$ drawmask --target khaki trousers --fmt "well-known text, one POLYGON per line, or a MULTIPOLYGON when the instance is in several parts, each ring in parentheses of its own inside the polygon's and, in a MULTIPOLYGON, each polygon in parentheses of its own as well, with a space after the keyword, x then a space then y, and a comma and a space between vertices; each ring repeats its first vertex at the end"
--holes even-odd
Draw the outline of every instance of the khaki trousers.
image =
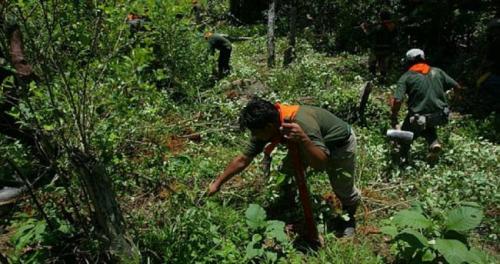
MULTIPOLYGON (((346 145, 330 149, 330 154, 329 163, 325 169, 325 171, 329 177, 330 184, 334 192, 341 202, 344 207, 357 205, 361 198, 359 191, 355 186, 356 152, 356 148, 357 144, 354 132, 351 132, 351 134, 346 145)), ((288 154, 283 161, 280 171, 289 177, 293 177, 295 172, 293 168, 292 159, 288 154)), ((284 194, 288 199, 292 199, 295 195, 295 188, 289 184, 285 184, 283 187, 284 194)))

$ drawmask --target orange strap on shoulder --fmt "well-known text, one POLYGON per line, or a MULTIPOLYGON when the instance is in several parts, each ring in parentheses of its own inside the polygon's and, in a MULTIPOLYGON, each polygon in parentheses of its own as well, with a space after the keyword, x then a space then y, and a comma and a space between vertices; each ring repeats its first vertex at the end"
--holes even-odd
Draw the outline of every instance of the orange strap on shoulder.
POLYGON ((418 72, 416 73, 426 74, 430 72, 430 68, 431 68, 428 64, 424 63, 418 63, 410 67, 409 71, 418 72))
POLYGON ((293 121, 300 107, 299 105, 282 105, 278 103, 276 103, 275 106, 278 111, 280 114, 280 122, 283 123, 287 120, 293 121))
MULTIPOLYGON (((284 105, 277 103, 276 102, 275 107, 279 113, 280 122, 281 124, 285 122, 286 121, 294 121, 297 113, 300 107, 299 105, 284 105)), ((265 155, 270 155, 277 145, 283 140, 280 136, 279 138, 273 139, 270 143, 265 146, 264 151, 265 155)))

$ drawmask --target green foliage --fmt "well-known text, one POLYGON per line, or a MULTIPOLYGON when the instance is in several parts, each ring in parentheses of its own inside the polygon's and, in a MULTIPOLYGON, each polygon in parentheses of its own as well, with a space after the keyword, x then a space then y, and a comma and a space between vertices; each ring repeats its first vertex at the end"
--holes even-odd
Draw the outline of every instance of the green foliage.
POLYGON ((138 234, 138 238, 140 242, 141 248, 145 250, 143 253, 146 257, 155 263, 160 263, 165 261, 177 263, 197 262, 204 263, 210 262, 225 263, 233 263, 237 260, 243 258, 240 248, 249 235, 245 226, 238 220, 242 217, 236 212, 229 208, 225 208, 211 202, 207 204, 202 208, 193 207, 188 209, 177 207, 184 205, 183 201, 186 202, 183 196, 175 196, 177 205, 171 205, 169 210, 162 208, 157 208, 153 218, 145 219, 138 219, 140 222, 145 221, 155 226, 147 231, 138 234), (171 217, 174 210, 178 210, 175 217, 171 217), (160 255, 149 254, 149 252, 156 252, 160 255))
MULTIPOLYGON (((382 263, 387 253, 371 238, 360 234, 353 243, 345 243, 326 233, 326 246, 316 252, 301 253, 293 247, 281 221, 268 220, 263 209, 254 203, 264 204, 277 195, 273 190, 286 179, 276 171, 284 151, 275 153, 271 179, 263 179, 258 166, 253 165, 238 178, 224 186, 222 192, 213 198, 200 198, 207 185, 240 150, 248 136, 235 130, 238 112, 253 93, 274 101, 309 104, 327 108, 351 124, 361 88, 367 80, 366 55, 332 52, 332 47, 359 51, 368 47, 361 30, 353 30, 361 21, 376 19, 376 1, 301 1, 299 20, 311 15, 314 20, 311 26, 300 32, 296 48, 297 58, 288 68, 266 69, 266 29, 264 25, 237 27, 218 20, 227 12, 227 1, 210 1, 215 4, 207 29, 235 36, 248 36, 252 40, 233 43, 232 75, 214 84, 210 76, 216 59, 206 56, 206 43, 187 17, 176 19, 176 15, 189 13, 189 1, 104 1, 93 7, 91 1, 10 1, 17 13, 28 20, 21 26, 25 35, 27 59, 32 62, 43 82, 29 86, 29 97, 10 113, 24 126, 43 130, 62 146, 79 147, 83 144, 102 162, 111 175, 128 227, 141 250, 145 263, 228 263, 261 262, 276 263, 382 263), (132 35, 123 18, 131 11, 148 16, 151 21, 144 31, 132 35), (233 84, 242 80, 263 83, 259 88, 233 84), (185 135, 200 133, 201 142, 190 141, 185 135), (48 10, 47 21, 42 6, 48 10)), ((471 263, 484 263, 488 259, 474 247, 497 243, 498 224, 490 212, 496 212, 498 203, 499 147, 481 136, 493 130, 488 122, 478 124, 468 117, 453 122, 439 133, 446 149, 434 168, 425 163, 421 154, 416 154, 415 162, 406 168, 392 168, 388 157, 388 146, 383 134, 388 124, 389 108, 385 100, 391 92, 387 87, 376 85, 366 111, 367 127, 354 126, 358 141, 357 166, 357 185, 365 193, 382 183, 389 188, 381 194, 388 199, 423 199, 422 209, 405 210, 395 215, 391 224, 381 229, 393 238, 395 252, 401 261, 450 262, 465 259, 471 263), (475 206, 453 207, 463 200, 472 200, 485 208, 485 214, 475 206), (449 248, 462 248, 463 252, 453 252, 449 248)), ((66 149, 62 148, 63 154, 54 162, 62 168, 55 185, 68 184, 69 195, 59 187, 43 189, 43 208, 56 224, 55 230, 50 230, 47 223, 34 217, 15 221, 16 234, 12 240, 17 252, 11 257, 16 262, 39 263, 54 259, 61 243, 67 243, 72 251, 59 251, 71 256, 85 251, 82 261, 95 262, 103 251, 94 234, 93 223, 86 222, 92 212, 88 205, 84 191, 69 165, 66 149), (69 202, 70 193, 76 200, 76 206, 69 202), (68 221, 80 215, 80 221, 68 221), (87 234, 82 226, 91 227, 87 234)), ((16 162, 25 174, 36 171, 37 165, 26 148, 1 135, 0 152, 16 162)), ((318 174, 311 177, 311 190, 321 196, 329 184, 325 175, 318 174)), ((283 51, 288 41, 279 37, 277 41, 277 65, 281 65, 283 51)), ((1 160, 0 179, 11 177, 15 173, 1 160)), ((378 216, 374 218, 359 221, 361 228, 378 222, 378 216)), ((414 153, 425 153, 425 146, 419 140, 414 146, 414 153)), ((1 89, 13 88, 13 79, 7 79, 1 89)), ((473 32, 480 35, 483 28, 473 32)))
MULTIPOLYGON (((325 241, 332 241, 326 244, 328 245, 322 249, 307 256, 307 263, 316 264, 328 263, 337 264, 359 263, 362 264, 376 264, 387 263, 380 254, 373 252, 373 245, 366 240, 349 242, 336 239, 333 234, 325 234, 325 241)), ((301 263, 301 260, 291 260, 290 263, 301 263)))
POLYGON ((444 239, 438 238, 435 242, 434 248, 441 254, 442 254, 446 261, 451 264, 456 263, 462 263, 464 262, 471 263, 469 256, 473 254, 467 249, 466 245, 461 242, 457 240, 448 239, 444 239))
POLYGON ((266 214, 263 208, 256 204, 250 204, 245 213, 247 224, 254 233, 252 236, 252 240, 247 244, 245 259, 254 261, 261 260, 265 261, 267 263, 274 263, 291 249, 291 245, 285 232, 285 223, 281 221, 271 220, 266 221, 266 214))
POLYGON ((247 221, 246 221, 248 226, 253 229, 258 229, 265 225, 266 214, 264 209, 258 205, 256 204, 250 204, 248 209, 246 210, 245 214, 247 221))
POLYGON ((451 210, 444 214, 431 219, 424 214, 421 208, 417 206, 411 209, 398 212, 391 218, 390 225, 384 226, 381 231, 392 238, 391 242, 394 246, 396 257, 403 262, 420 263, 440 263, 443 259, 450 264, 467 262, 468 263, 487 263, 484 253, 470 247, 467 241, 467 232, 479 226, 483 217, 482 210, 473 204, 467 204, 451 210))
POLYGON ((156 11, 149 14, 154 26, 155 30, 145 35, 141 41, 154 47, 154 51, 156 60, 154 66, 156 70, 155 75, 159 88, 174 89, 172 92, 182 92, 187 94, 186 99, 197 97, 200 90, 208 88, 211 83, 209 78, 212 72, 211 66, 213 62, 208 58, 208 47, 201 34, 197 31, 193 30, 187 20, 179 20, 175 18, 176 10, 176 6, 162 2, 158 2, 151 8, 156 11))
POLYGON ((10 238, 11 242, 14 246, 14 253, 8 257, 14 262, 31 263, 41 263, 50 256, 54 254, 53 249, 62 245, 64 240, 68 238, 74 231, 70 224, 66 221, 53 218, 52 221, 56 220, 54 223, 56 224, 55 229, 51 229, 45 220, 39 220, 24 214, 17 214, 16 218, 12 227, 15 228, 15 234, 10 238))
POLYGON ((19 251, 24 248, 28 245, 32 243, 38 243, 43 241, 43 236, 45 233, 47 226, 46 221, 37 221, 34 219, 29 219, 25 222, 19 225, 21 226, 16 230, 16 234, 11 238, 14 244, 17 251, 19 251))
POLYGON ((428 228, 432 225, 431 221, 421 214, 421 212, 414 211, 410 210, 404 210, 399 212, 394 216, 393 220, 396 225, 401 226, 408 226, 408 227, 417 229, 424 228, 422 229, 428 228))
POLYGON ((483 214, 481 208, 471 207, 459 207, 448 212, 445 217, 446 221, 444 223, 446 230, 452 230, 460 232, 470 230, 477 227, 481 222, 483 218, 483 214))

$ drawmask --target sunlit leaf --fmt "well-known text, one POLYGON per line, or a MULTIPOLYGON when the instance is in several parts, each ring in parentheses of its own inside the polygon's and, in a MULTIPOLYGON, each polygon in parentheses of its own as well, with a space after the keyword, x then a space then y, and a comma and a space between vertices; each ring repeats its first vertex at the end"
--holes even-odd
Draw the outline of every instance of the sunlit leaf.
POLYGON ((467 249, 466 245, 461 242, 457 240, 445 239, 436 239, 436 243, 434 246, 443 256, 449 264, 460 264, 467 261, 468 259, 469 250, 467 249))
POLYGON ((256 204, 250 204, 249 208, 246 210, 245 214, 247 223, 251 228, 256 229, 264 227, 265 224, 266 214, 265 210, 260 206, 256 204))
POLYGON ((467 231, 475 228, 481 223, 483 216, 482 210, 478 208, 463 206, 452 210, 447 213, 446 218, 445 225, 446 229, 450 230, 461 231, 467 231))

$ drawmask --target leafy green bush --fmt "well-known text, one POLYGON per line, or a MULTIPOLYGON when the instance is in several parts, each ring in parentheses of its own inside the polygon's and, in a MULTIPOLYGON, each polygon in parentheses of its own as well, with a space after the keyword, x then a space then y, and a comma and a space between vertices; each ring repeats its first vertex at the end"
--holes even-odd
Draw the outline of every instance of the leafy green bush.
POLYGON ((52 256, 57 257, 58 253, 64 252, 64 247, 62 242, 70 237, 71 233, 75 231, 70 224, 66 221, 55 218, 50 219, 55 225, 53 230, 45 220, 39 220, 24 214, 17 214, 16 219, 11 227, 15 229, 15 234, 10 238, 11 242, 14 246, 14 252, 9 257, 13 262, 32 263, 40 263, 52 256))
POLYGON ((209 202, 201 207, 184 208, 189 201, 187 196, 181 194, 175 196, 170 205, 164 204, 156 207, 153 216, 145 219, 141 218, 136 218, 137 223, 142 225, 146 223, 152 227, 137 234, 139 244, 146 257, 155 263, 169 262, 174 263, 188 263, 192 262, 209 263, 235 263, 244 258, 244 254, 241 250, 249 237, 248 231, 241 219, 241 215, 233 209, 221 206, 213 202, 209 202))
POLYGON ((406 263, 410 262, 423 263, 440 263, 444 261, 451 264, 467 262, 468 263, 487 263, 487 256, 478 250, 469 246, 467 238, 467 233, 480 225, 483 218, 483 212, 477 204, 469 203, 464 203, 465 205, 456 208, 432 218, 426 216, 420 206, 416 206, 410 209, 401 211, 395 214, 390 221, 390 225, 386 226, 381 229, 382 232, 392 237, 391 243, 393 243, 396 255, 399 260, 406 263))
POLYGON ((255 261, 262 260, 268 263, 274 263, 288 251, 292 249, 291 245, 288 240, 288 237, 285 232, 285 223, 281 221, 271 220, 266 221, 266 214, 263 208, 256 204, 250 204, 245 213, 246 217, 246 223, 253 232, 252 239, 247 245, 245 259, 255 261))
MULTIPOLYGON (((253 165, 238 179, 225 186, 220 195, 202 205, 192 202, 232 156, 238 154, 247 136, 235 131, 238 112, 244 105, 248 95, 254 92, 272 101, 310 104, 327 108, 343 119, 351 122, 359 99, 359 91, 367 79, 366 56, 341 53, 332 58, 317 52, 316 39, 307 37, 308 29, 297 40, 297 59, 287 68, 267 69, 265 26, 236 27, 214 21, 208 28, 235 36, 253 36, 252 40, 233 43, 232 74, 214 85, 209 78, 216 59, 206 56, 206 44, 201 35, 186 18, 175 18, 179 14, 188 14, 188 1, 167 1, 145 0, 114 3, 110 1, 80 9, 75 4, 90 5, 92 1, 59 1, 47 15, 50 28, 45 27, 42 1, 12 1, 27 20, 22 29, 26 34, 27 55, 45 81, 30 87, 30 98, 11 113, 25 126, 40 128, 71 146, 79 146, 81 136, 88 136, 88 147, 106 167, 113 178, 122 208, 146 262, 161 263, 230 263, 257 262, 326 263, 380 263, 386 254, 361 233, 353 243, 345 243, 325 233, 326 246, 315 253, 301 253, 293 248, 283 231, 284 222, 268 220, 261 207, 248 202, 264 204, 277 197, 276 185, 284 181, 283 175, 273 172, 270 180, 262 179, 258 167, 253 165), (128 11, 148 15, 151 21, 144 31, 131 36, 124 19, 128 11), (261 82, 263 88, 252 90, 232 83, 244 79, 261 82), (196 144, 182 137, 191 132, 200 133, 202 140, 196 144), (170 139, 180 139, 182 146, 176 150, 168 144, 170 139), (162 190, 170 185, 183 187, 171 189, 165 199, 162 190), (227 96, 234 90, 236 97, 227 96)), ((427 211, 447 210, 464 199, 479 203, 487 213, 476 238, 491 237, 493 241, 471 241, 481 245, 497 240, 498 224, 490 212, 496 212, 499 201, 497 181, 498 168, 498 146, 480 137, 480 130, 490 131, 491 126, 486 122, 474 127, 469 120, 454 122, 440 130, 445 149, 440 162, 433 168, 417 157, 416 162, 407 168, 391 168, 387 157, 388 147, 382 132, 387 128, 388 105, 384 102, 387 92, 375 87, 366 112, 368 128, 354 127, 358 138, 358 186, 364 191, 379 185, 384 186, 384 198, 425 199, 423 206, 427 211)), ((98 257, 102 252, 91 231, 82 239, 84 225, 65 220, 81 216, 84 223, 91 212, 78 181, 74 176, 69 183, 69 193, 76 197, 78 206, 69 206, 68 196, 44 188, 44 211, 60 211, 50 216, 62 230, 51 232, 46 222, 35 218, 16 220, 17 233, 11 242, 16 246, 13 262, 44 262, 53 256, 49 248, 56 248, 69 237, 78 238, 74 244, 96 244, 82 250, 98 257), (62 214, 59 205, 68 209, 70 216, 62 214)), ((463 256, 447 253, 450 245, 473 254, 477 251, 462 239, 470 229, 455 227, 449 219, 468 212, 456 209, 446 214, 401 213, 420 223, 393 224, 394 244, 402 261, 406 259, 403 252, 438 262, 463 256), (412 248, 406 241, 417 243, 412 248)), ((314 9, 315 30, 325 30, 328 48, 336 44, 352 51, 365 39, 360 30, 351 29, 363 19, 375 17, 376 10, 365 11, 377 1, 369 0, 358 2, 337 0, 303 2, 314 9), (326 4, 333 10, 341 9, 334 19, 327 16, 318 18, 326 4), (321 19, 333 23, 335 28, 324 28, 321 19)), ((2 137, 0 150, 28 173, 36 167, 23 147, 2 137)), ((311 181, 311 190, 321 194, 329 184, 326 175, 318 175, 320 179, 311 181)), ((65 155, 55 162, 63 169, 57 184, 71 174, 65 155)), ((227 1, 210 1, 215 4, 214 20, 225 13, 227 1)), ((288 40, 278 37, 276 45, 279 66, 288 40)), ((12 170, 5 166, 0 169, 0 179, 12 175, 12 170)), ((425 145, 415 142, 416 153, 423 153, 425 145)), ((277 162, 284 152, 277 152, 274 157, 277 162)), ((367 199, 367 206, 375 206, 367 199)))

